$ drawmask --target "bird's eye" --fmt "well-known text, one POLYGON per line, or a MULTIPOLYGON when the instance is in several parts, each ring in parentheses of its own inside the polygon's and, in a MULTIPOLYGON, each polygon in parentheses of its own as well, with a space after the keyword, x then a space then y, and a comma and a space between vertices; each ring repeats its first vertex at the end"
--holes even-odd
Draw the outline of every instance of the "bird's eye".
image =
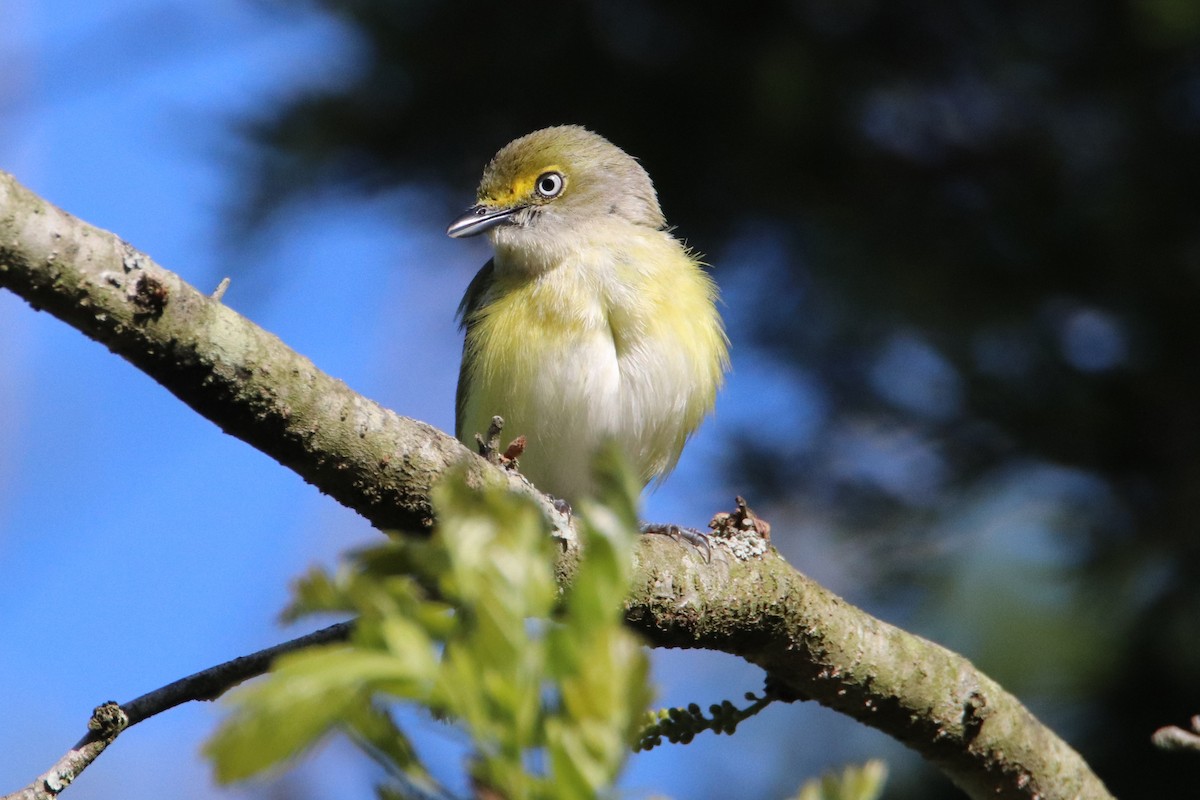
POLYGON ((541 174, 537 179, 535 186, 537 194, 544 198, 553 198, 559 195, 563 190, 565 183, 563 176, 560 173, 551 171, 541 174))

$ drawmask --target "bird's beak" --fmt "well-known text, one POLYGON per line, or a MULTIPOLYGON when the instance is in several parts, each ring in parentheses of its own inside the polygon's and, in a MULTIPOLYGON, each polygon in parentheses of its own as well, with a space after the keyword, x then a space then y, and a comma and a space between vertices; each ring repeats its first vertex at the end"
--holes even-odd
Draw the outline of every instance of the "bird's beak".
POLYGON ((512 217, 522 207, 502 208, 494 208, 482 205, 475 205, 469 209, 461 216, 454 220, 447 228, 447 235, 453 238, 464 238, 477 235, 499 225, 513 222, 512 217))

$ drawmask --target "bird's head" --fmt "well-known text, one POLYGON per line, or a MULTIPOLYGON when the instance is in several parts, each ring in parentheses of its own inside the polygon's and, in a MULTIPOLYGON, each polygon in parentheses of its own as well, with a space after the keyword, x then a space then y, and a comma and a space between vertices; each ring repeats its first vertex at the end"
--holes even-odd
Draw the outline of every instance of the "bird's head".
POLYGON ((606 221, 661 228, 665 225, 652 182, 638 161, 600 136, 578 126, 558 126, 539 130, 514 140, 499 151, 485 168, 474 206, 450 225, 447 234, 458 239, 488 232, 496 245, 520 246, 522 242, 552 236, 568 236, 594 223, 606 221))

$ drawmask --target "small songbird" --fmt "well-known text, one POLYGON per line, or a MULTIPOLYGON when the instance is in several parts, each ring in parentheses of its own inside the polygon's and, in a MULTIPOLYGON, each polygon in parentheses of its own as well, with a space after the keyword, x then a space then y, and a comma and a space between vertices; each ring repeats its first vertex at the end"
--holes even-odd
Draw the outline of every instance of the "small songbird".
POLYGON ((485 168, 474 206, 448 227, 447 234, 458 239, 488 232, 495 253, 470 283, 458 310, 465 337, 457 395, 456 436, 470 447, 495 414, 504 418, 506 432, 527 437, 519 469, 540 490, 571 503, 592 491, 592 460, 600 444, 615 439, 645 484, 665 476, 674 467, 685 443, 712 408, 728 364, 728 342, 715 304, 717 289, 695 256, 668 230, 649 175, 635 159, 597 134, 575 125, 537 130, 504 146, 485 168))

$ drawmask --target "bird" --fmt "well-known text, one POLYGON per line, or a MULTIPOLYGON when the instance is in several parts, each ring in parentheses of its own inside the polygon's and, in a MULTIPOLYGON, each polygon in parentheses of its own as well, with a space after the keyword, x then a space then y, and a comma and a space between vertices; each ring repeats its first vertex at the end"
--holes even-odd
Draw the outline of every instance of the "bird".
POLYGON ((571 504, 596 492, 592 461, 605 442, 615 441, 644 487, 660 481, 673 469, 686 442, 711 411, 729 365, 729 343, 718 307, 718 289, 698 257, 667 227, 653 183, 641 163, 605 138, 579 125, 559 125, 525 134, 501 148, 485 167, 473 206, 449 225, 446 233, 455 239, 488 234, 494 255, 471 280, 457 311, 464 338, 456 401, 456 437, 469 446, 499 414, 507 431, 525 436, 518 469, 542 492, 571 504))

